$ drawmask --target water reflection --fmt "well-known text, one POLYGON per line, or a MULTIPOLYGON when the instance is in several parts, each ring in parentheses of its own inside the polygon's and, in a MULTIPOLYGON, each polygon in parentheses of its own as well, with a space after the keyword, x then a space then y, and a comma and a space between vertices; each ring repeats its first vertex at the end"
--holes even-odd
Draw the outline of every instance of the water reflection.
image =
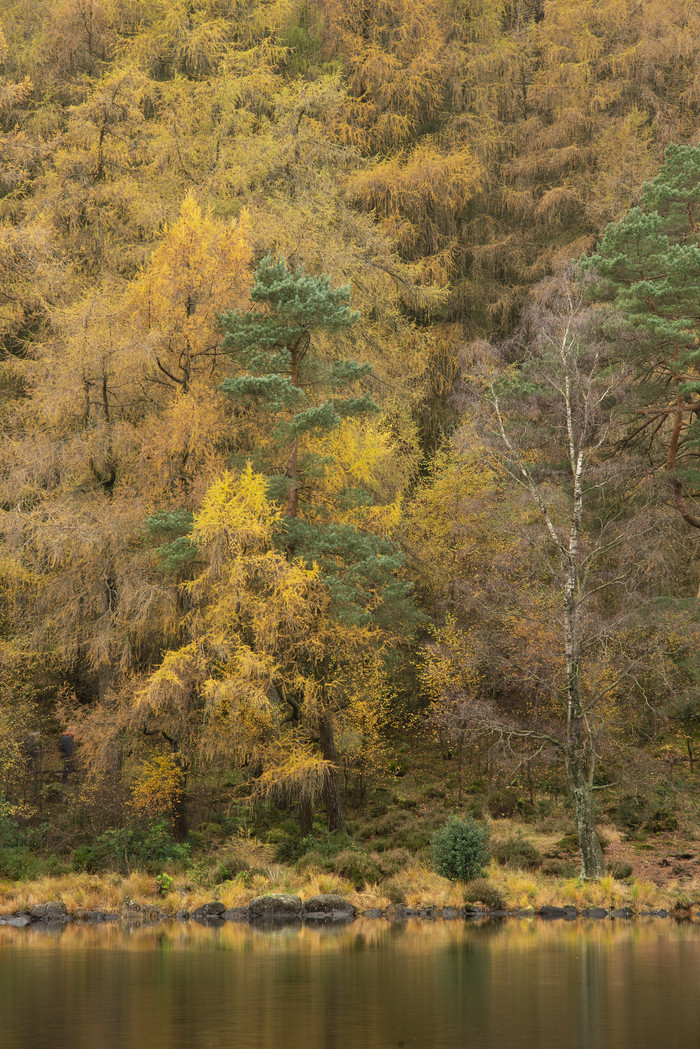
POLYGON ((0 1046, 16 1049, 282 1049, 385 1049, 395 1046, 447 1049, 654 1049, 667 1044, 677 1049, 696 1049, 700 1043, 700 927, 662 922, 624 924, 608 922, 545 923, 521 921, 477 926, 458 922, 392 924, 361 920, 348 927, 257 929, 238 924, 210 930, 193 924, 126 930, 115 927, 67 927, 61 932, 0 928, 0 1046))

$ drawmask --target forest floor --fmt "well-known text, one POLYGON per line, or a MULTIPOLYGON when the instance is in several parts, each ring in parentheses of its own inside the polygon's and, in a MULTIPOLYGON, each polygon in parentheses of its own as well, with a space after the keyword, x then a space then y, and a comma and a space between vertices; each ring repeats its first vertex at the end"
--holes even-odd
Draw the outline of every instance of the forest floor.
POLYGON ((171 916, 213 900, 237 908, 266 893, 290 893, 307 899, 320 893, 339 893, 361 910, 421 909, 483 905, 484 909, 527 910, 550 906, 630 908, 636 913, 664 909, 676 914, 700 916, 700 784, 681 767, 673 779, 652 776, 634 793, 615 787, 601 791, 599 829, 609 873, 599 882, 580 882, 573 821, 566 797, 553 779, 548 790, 524 791, 522 787, 499 785, 443 756, 433 742, 395 746, 393 759, 362 793, 346 793, 346 833, 328 833, 319 811, 311 836, 300 838, 295 807, 215 805, 213 784, 192 803, 192 829, 185 850, 166 837, 155 842, 165 852, 153 852, 153 841, 124 826, 104 831, 86 824, 86 786, 79 781, 64 788, 53 782, 38 828, 31 819, 15 845, 0 834, 0 914, 21 911, 52 900, 62 900, 69 911, 95 909, 125 913, 133 903, 158 909, 171 916), (430 839, 447 818, 471 816, 489 826, 492 857, 481 878, 469 883, 450 882, 431 870, 430 839))

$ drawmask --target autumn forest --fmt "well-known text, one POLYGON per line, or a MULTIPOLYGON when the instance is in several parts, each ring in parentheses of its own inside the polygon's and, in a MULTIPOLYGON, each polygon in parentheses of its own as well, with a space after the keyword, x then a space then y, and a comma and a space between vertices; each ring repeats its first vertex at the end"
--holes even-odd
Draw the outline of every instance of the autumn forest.
MULTIPOLYGON (((624 879, 650 878, 648 858, 700 839, 700 80, 700 6, 687 0, 0 0, 0 881, 142 869, 158 875, 161 898, 174 886, 216 885, 229 901, 317 877, 325 891, 354 891, 383 904, 438 897, 443 880, 430 871, 430 840, 445 821, 463 817, 491 827, 494 859, 475 899, 523 903, 557 895, 540 884, 580 875, 625 897, 624 879), (532 891, 512 880, 527 867, 541 880, 532 891)), ((666 889, 682 903, 700 876, 680 865, 666 889)))

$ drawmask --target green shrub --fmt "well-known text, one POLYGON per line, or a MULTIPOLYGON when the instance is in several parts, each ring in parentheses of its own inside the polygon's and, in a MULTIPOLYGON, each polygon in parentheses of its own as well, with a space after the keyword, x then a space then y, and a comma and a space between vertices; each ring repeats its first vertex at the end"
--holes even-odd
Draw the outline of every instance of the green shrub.
POLYGON ((250 865, 248 861, 238 855, 235 851, 227 852, 219 859, 214 872, 213 879, 216 884, 232 880, 240 874, 250 870, 250 865))
POLYGON ((558 853, 562 853, 566 854, 575 855, 579 854, 579 847, 578 836, 574 831, 566 834, 560 839, 556 843, 554 847, 558 853))
POLYGON ((390 881, 385 884, 382 888, 383 894, 396 906, 406 906, 407 900, 404 892, 401 887, 390 881))
POLYGON ((51 875, 61 875, 67 873, 67 865, 55 854, 40 856, 24 845, 5 848, 0 846, 0 877, 13 881, 30 880, 51 875))
POLYGON ((652 834, 676 831, 678 827, 678 821, 677 817, 664 808, 659 808, 651 814, 644 824, 645 828, 652 834))
POLYGON ((464 894, 464 902, 470 904, 480 904, 485 908, 491 910, 500 910, 505 909, 505 901, 499 889, 487 880, 482 877, 471 882, 466 888, 464 894))
POLYGON ((491 792, 488 796, 486 803, 489 814, 494 818, 510 818, 516 815, 525 816, 530 816, 534 814, 535 808, 527 799, 523 798, 514 790, 510 788, 501 788, 491 792))
POLYGON ((452 816, 443 827, 434 834, 430 842, 433 866, 437 873, 453 881, 469 881, 480 877, 483 867, 489 860, 489 830, 470 819, 464 821, 452 816))
POLYGON ((613 809, 611 813, 613 819, 616 824, 623 829, 634 831, 641 826, 644 820, 646 808, 646 803, 642 798, 634 796, 625 796, 620 799, 618 803, 613 809))
POLYGON ((489 814, 494 818, 509 818, 516 814, 518 810, 519 797, 513 790, 501 788, 494 791, 489 794, 486 803, 489 814))
POLYGON ((519 834, 497 843, 493 847, 493 857, 502 865, 517 869, 536 869, 541 865, 542 859, 541 854, 534 844, 519 834))
POLYGON ((408 866, 412 859, 411 853, 406 848, 393 848, 382 852, 377 861, 384 877, 391 877, 408 866))
POLYGON ((186 864, 190 857, 190 844, 174 842, 167 823, 162 821, 145 828, 113 828, 104 832, 91 844, 78 846, 73 852, 72 865, 74 870, 96 873, 104 871, 115 871, 125 875, 138 866, 151 873, 158 873, 166 863, 171 862, 186 864))
POLYGON ((362 888, 365 883, 374 883, 380 880, 382 873, 376 860, 367 854, 359 850, 351 848, 337 853, 333 860, 332 868, 335 873, 350 880, 357 887, 362 888))

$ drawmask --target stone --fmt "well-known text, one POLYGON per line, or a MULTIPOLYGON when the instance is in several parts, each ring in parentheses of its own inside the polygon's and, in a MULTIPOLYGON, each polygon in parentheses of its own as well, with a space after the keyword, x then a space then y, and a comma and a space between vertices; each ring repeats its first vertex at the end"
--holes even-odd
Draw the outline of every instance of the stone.
POLYGON ((226 909, 225 905, 219 902, 208 902, 195 909, 192 913, 192 917, 197 921, 201 921, 213 918, 218 918, 224 913, 226 909))
POLYGON ((189 910, 182 910, 176 911, 175 920, 183 923, 189 921, 191 916, 189 910))
POLYGON ((32 924, 32 920, 28 914, 11 914, 7 915, 0 915, 0 925, 5 925, 19 928, 32 924))
POLYGON ((375 908, 370 908, 362 912, 361 912, 363 917, 370 919, 378 919, 386 917, 386 913, 383 909, 375 908))
POLYGON ((319 894, 305 901, 303 905, 303 911, 304 915, 311 914, 335 914, 336 912, 344 917, 348 915, 354 916, 356 912, 356 908, 347 900, 343 897, 337 894, 319 894))
POLYGON ((244 922, 249 920, 250 916, 249 908, 245 907, 237 907, 228 909, 221 913, 220 917, 227 922, 244 922))
POLYGON ((544 906, 537 912, 539 916, 545 920, 572 920, 578 917, 579 911, 574 907, 568 906, 563 908, 551 906, 544 906))
POLYGON ((595 919, 602 919, 608 917, 608 910, 600 907, 594 907, 590 908, 587 908, 582 911, 582 915, 584 918, 595 919))
POLYGON ((258 919, 287 920, 300 919, 302 914, 302 902, 300 897, 288 894, 268 894, 255 898, 249 905, 251 919, 258 919))
POLYGON ((66 922, 70 921, 65 903, 61 901, 54 901, 37 905, 30 910, 29 914, 32 920, 38 922, 66 922))
POLYGON ((454 920, 458 919, 461 915, 459 908, 447 906, 442 909, 441 916, 444 920, 454 920))
POLYGON ((618 919, 630 919, 634 917, 634 912, 629 907, 623 907, 625 908, 620 908, 611 912, 611 918, 618 919))

